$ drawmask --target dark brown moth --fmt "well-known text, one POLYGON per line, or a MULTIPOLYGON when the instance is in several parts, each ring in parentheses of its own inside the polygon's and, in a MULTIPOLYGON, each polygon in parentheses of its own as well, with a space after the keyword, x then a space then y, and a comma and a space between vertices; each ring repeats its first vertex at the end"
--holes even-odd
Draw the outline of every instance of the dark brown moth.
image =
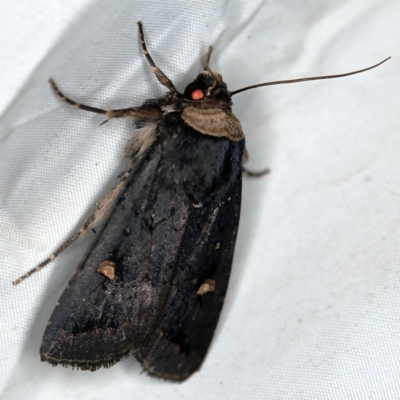
POLYGON ((61 93, 54 81, 50 80, 53 90, 61 99, 79 109, 105 115, 108 119, 134 117, 134 133, 125 150, 125 156, 133 166, 121 174, 115 188, 110 191, 81 229, 73 235, 45 261, 13 283, 17 284, 52 261, 74 241, 96 227, 97 231, 94 241, 72 276, 53 312, 44 334, 40 350, 42 361, 93 371, 101 367, 110 367, 132 352, 149 374, 176 381, 184 381, 201 366, 212 339, 227 290, 240 214, 242 172, 252 175, 262 175, 247 171, 241 166, 246 157, 244 134, 239 120, 232 112, 231 96, 245 90, 262 86, 341 77, 363 72, 379 65, 344 74, 265 83, 230 92, 221 75, 209 68, 210 47, 202 73, 180 94, 171 81, 154 63, 146 47, 141 22, 139 22, 139 34, 143 52, 158 80, 169 90, 163 97, 146 101, 141 106, 108 111, 77 103, 61 93))

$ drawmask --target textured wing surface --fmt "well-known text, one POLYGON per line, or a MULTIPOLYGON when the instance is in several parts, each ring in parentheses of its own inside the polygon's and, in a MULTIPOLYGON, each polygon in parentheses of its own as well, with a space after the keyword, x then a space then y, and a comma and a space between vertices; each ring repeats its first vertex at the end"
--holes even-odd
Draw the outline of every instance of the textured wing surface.
MULTIPOLYGON (((200 146, 197 163, 199 163, 202 171, 207 171, 207 176, 212 178, 213 185, 209 185, 210 181, 204 182, 198 194, 197 205, 190 209, 187 227, 177 262, 171 290, 165 309, 153 332, 146 343, 140 346, 136 356, 150 374, 179 381, 185 379, 199 368, 206 354, 216 327, 228 285, 240 213, 241 197, 241 161, 244 148, 244 140, 236 142, 222 139, 216 139, 203 135, 196 146, 200 146), (215 284, 215 289, 200 295, 199 290, 203 283, 210 281, 215 284), (208 155, 205 160, 201 162, 202 154, 208 155), (211 163, 208 167, 203 163, 211 163), (216 147, 218 154, 214 153, 216 147)), ((187 179, 195 183, 198 172, 188 168, 187 174, 194 174, 187 179)), ((186 194, 194 192, 186 190, 186 194)), ((188 161, 189 167, 193 163, 188 161)))
POLYGON ((194 328, 188 321, 191 317, 208 338, 198 343, 185 340, 179 354, 198 354, 203 358, 218 318, 228 278, 239 215, 240 201, 241 157, 245 141, 234 142, 200 134, 184 124, 177 114, 172 113, 162 120, 157 127, 157 140, 133 169, 127 181, 125 191, 118 200, 109 218, 70 280, 53 313, 44 335, 41 348, 42 359, 55 364, 73 365, 85 369, 92 369, 113 364, 133 349, 141 348, 140 358, 151 373, 158 373, 148 360, 154 360, 150 353, 156 350, 154 335, 167 326, 175 301, 182 332, 165 336, 173 344, 182 335, 191 335, 194 328), (216 279, 216 291, 201 296, 196 294, 202 279, 216 279), (107 276, 97 270, 105 262, 112 266, 113 274, 107 276), (203 310, 214 309, 208 319, 201 317, 203 310), (230 215, 221 217, 227 211, 230 215), (192 280, 188 286, 186 279, 192 280), (188 296, 184 302, 182 296, 188 296))
POLYGON ((71 364, 83 368, 93 369, 115 363, 128 352, 134 344, 144 339, 152 325, 160 304, 168 292, 168 283, 173 275, 173 269, 186 227, 189 202, 177 192, 157 193, 155 186, 157 182, 157 171, 162 160, 158 152, 154 151, 133 170, 127 184, 127 188, 104 227, 98 234, 89 250, 71 278, 54 311, 45 332, 41 348, 41 358, 53 363, 71 364), (114 266, 115 279, 111 279, 96 271, 104 261, 111 261, 114 266))
POLYGON ((199 224, 194 223, 191 233, 185 236, 173 282, 173 285, 167 305, 159 323, 148 341, 138 349, 136 356, 150 374, 178 381, 184 380, 200 367, 206 354, 217 324, 227 288, 232 261, 240 211, 241 189, 241 182, 239 178, 236 183, 226 195, 216 204, 210 205, 211 213, 206 213, 199 220, 199 224), (200 295, 199 290, 203 283, 210 281, 215 283, 215 289, 200 295))

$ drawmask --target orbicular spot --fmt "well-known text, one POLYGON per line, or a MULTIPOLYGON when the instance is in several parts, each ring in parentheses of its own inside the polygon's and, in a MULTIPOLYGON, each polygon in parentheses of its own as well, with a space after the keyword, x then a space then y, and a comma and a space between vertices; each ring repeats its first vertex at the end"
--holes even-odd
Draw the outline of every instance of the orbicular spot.
POLYGON ((198 295, 203 295, 209 292, 214 292, 215 290, 216 285, 216 281, 212 279, 205 279, 201 286, 200 287, 197 292, 198 295))
POLYGON ((115 271, 116 263, 112 261, 108 260, 106 260, 102 262, 97 269, 97 272, 101 273, 103 275, 107 278, 111 280, 115 280, 115 271))

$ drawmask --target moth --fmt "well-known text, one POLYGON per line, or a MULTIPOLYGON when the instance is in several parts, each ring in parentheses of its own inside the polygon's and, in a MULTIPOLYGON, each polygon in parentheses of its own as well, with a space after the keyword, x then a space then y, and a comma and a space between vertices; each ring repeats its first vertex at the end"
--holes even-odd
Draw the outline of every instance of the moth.
POLYGON ((262 175, 245 170, 242 165, 246 158, 245 138, 240 121, 232 112, 232 96, 242 91, 262 86, 341 77, 362 72, 380 65, 344 74, 264 83, 250 86, 231 92, 219 73, 208 67, 212 46, 208 51, 203 71, 180 94, 169 78, 155 64, 146 47, 142 24, 138 22, 141 48, 156 77, 169 90, 163 97, 147 100, 140 106, 108 111, 75 102, 61 92, 54 81, 49 80, 53 90, 63 100, 80 110, 106 115, 105 123, 115 118, 134 118, 134 132, 125 149, 125 157, 131 161, 131 168, 120 175, 116 185, 100 203, 81 229, 74 234, 41 264, 13 283, 17 284, 52 261, 74 241, 96 227, 97 231, 92 244, 70 279, 56 306, 45 330, 40 350, 41 359, 55 365, 69 366, 94 371, 101 367, 109 367, 133 353, 145 370, 151 375, 175 381, 183 381, 200 368, 212 339, 227 290, 239 221, 243 172, 252 175, 262 175))

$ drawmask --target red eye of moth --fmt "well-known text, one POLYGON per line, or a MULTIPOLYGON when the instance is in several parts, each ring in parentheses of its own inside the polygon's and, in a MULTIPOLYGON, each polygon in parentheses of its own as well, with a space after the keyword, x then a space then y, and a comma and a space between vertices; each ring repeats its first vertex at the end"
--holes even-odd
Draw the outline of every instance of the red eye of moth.
POLYGON ((184 95, 187 99, 196 101, 201 99, 204 98, 205 88, 201 83, 197 82, 193 82, 187 86, 185 90, 184 95))

